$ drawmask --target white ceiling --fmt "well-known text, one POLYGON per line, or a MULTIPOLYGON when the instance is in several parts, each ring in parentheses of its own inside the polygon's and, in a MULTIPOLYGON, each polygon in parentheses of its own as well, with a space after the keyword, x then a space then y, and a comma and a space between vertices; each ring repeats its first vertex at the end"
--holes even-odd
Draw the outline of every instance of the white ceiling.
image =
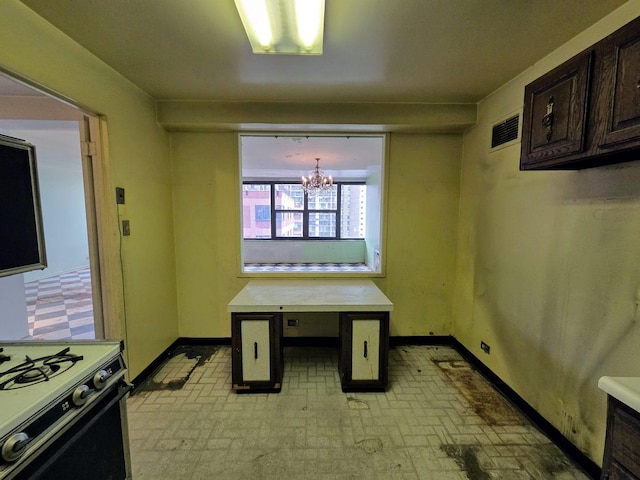
MULTIPOLYGON (((408 102, 475 103, 622 4, 626 0, 326 0, 324 54, 320 56, 254 55, 232 0, 20 0, 156 99, 261 102, 363 102, 404 104, 408 102)), ((359 176, 371 165, 370 144, 331 137, 311 141, 282 136, 263 138, 247 147, 242 156, 245 170, 261 176, 281 175, 286 169, 292 177, 310 172, 318 156, 326 173, 359 176)), ((0 95, 34 95, 34 91, 5 79, 0 73, 0 95)))
POLYGON ((331 175, 337 180, 365 180, 370 172, 377 171, 382 167, 385 145, 383 136, 343 136, 257 135, 241 135, 240 146, 243 178, 263 178, 298 179, 303 175, 308 175, 316 166, 315 158, 320 158, 319 166, 327 176, 331 175))
POLYGON ((313 102, 477 102, 556 48, 622 4, 626 0, 326 0, 324 55, 320 56, 253 55, 232 0, 21 0, 28 6, 155 98, 166 99, 313 102))

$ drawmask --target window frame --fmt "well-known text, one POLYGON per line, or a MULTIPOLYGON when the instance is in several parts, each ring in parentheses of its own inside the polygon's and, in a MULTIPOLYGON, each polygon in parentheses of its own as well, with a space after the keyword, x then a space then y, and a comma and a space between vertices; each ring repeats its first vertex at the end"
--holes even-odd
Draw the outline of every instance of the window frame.
POLYGON ((366 185, 365 181, 334 181, 333 184, 337 187, 336 202, 336 209, 308 209, 308 195, 303 195, 303 209, 277 209, 275 201, 276 192, 275 185, 294 185, 298 182, 282 180, 273 181, 261 180, 259 181, 243 181, 241 186, 248 185, 270 185, 271 229, 271 238, 247 238, 242 236, 243 240, 269 241, 270 240, 301 240, 322 241, 351 240, 360 241, 364 238, 341 238, 341 231, 342 185, 366 185), (293 237, 276 235, 277 228, 277 220, 276 213, 302 213, 303 217, 303 229, 302 236, 293 237), (335 213, 335 227, 336 235, 331 237, 313 236, 309 236, 309 221, 311 213, 335 213))

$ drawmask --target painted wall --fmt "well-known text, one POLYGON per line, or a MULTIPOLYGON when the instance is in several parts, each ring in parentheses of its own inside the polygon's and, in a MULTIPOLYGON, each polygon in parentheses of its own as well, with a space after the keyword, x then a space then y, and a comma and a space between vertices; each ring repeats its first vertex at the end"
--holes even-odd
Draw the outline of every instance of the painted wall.
POLYGON ((606 395, 596 387, 600 375, 638 376, 640 372, 640 261, 640 162, 573 172, 519 172, 520 144, 489 154, 491 127, 497 120, 522 107, 524 86, 536 78, 594 43, 640 14, 640 1, 633 0, 536 64, 480 103, 477 126, 465 134, 462 172, 456 294, 454 300, 455 336, 570 440, 597 463, 601 465, 606 423, 606 395), (481 340, 492 346, 490 356, 479 349, 481 340))
POLYGON ((365 259, 365 242, 361 240, 326 240, 318 241, 308 240, 304 241, 292 240, 243 240, 243 250, 242 254, 244 263, 266 263, 275 262, 308 263, 324 262, 335 263, 363 263, 365 259))
MULTIPOLYGON (((391 322, 391 335, 408 335, 449 334, 451 330, 451 302, 454 276, 461 148, 461 135, 392 135, 390 141, 387 228, 387 277, 373 279, 395 304, 391 322)), ((171 133, 178 298, 180 324, 179 335, 186 337, 230 337, 230 319, 225 306, 248 281, 239 277, 239 191, 237 138, 235 133, 171 133)))
POLYGON ((29 332, 27 318, 27 312, 26 297, 23 274, 16 274, 9 276, 0 278, 0 338, 3 340, 19 340, 28 336, 29 332))
POLYGON ((369 268, 377 272, 381 272, 382 268, 381 261, 381 254, 383 246, 383 230, 381 220, 384 216, 384 199, 382 195, 384 182, 383 177, 382 168, 369 170, 366 182, 366 209, 365 213, 366 219, 365 240, 366 246, 365 253, 366 257, 365 262, 369 268))
POLYGON ((390 326, 390 335, 395 336, 449 335, 452 330, 451 304, 454 284, 459 194, 460 162, 462 151, 461 136, 456 134, 391 134, 389 138, 389 150, 386 228, 386 277, 375 281, 394 305, 390 326))
POLYGON ((171 155, 173 175, 173 201, 179 322, 179 335, 185 337, 230 337, 230 318, 225 306, 246 283, 246 279, 239 278, 240 220, 237 136, 233 133, 173 133, 171 137, 171 155))
MULTIPOLYGON (((16 0, 3 0, 0 18, 3 46, 0 50, 0 67, 59 93, 92 111, 105 115, 108 126, 109 167, 114 185, 126 187, 128 204, 120 211, 131 223, 132 235, 122 241, 122 265, 126 303, 126 318, 110 320, 126 323, 127 360, 131 377, 135 377, 177 337, 177 314, 169 152, 168 135, 155 123, 155 101, 123 77, 16 0)), ((116 234, 118 226, 113 224, 111 233, 116 234)))

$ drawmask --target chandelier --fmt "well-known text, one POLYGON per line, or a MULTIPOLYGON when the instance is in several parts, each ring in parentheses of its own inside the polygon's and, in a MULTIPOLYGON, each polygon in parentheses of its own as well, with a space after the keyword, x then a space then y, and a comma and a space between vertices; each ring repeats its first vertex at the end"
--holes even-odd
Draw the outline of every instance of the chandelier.
POLYGON ((331 176, 325 177, 323 171, 319 167, 319 162, 320 158, 316 158, 316 165, 314 170, 307 176, 302 176, 302 187, 305 194, 316 191, 332 189, 331 188, 333 185, 333 180, 331 176))

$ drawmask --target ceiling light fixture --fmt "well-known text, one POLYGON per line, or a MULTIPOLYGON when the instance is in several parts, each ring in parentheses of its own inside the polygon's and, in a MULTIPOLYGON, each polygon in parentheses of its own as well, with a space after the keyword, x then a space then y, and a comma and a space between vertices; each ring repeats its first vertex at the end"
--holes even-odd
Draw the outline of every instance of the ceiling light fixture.
POLYGON ((320 158, 316 158, 316 164, 315 168, 307 177, 303 176, 302 179, 302 187, 305 194, 322 190, 326 190, 330 189, 333 185, 333 180, 331 176, 325 177, 323 171, 319 167, 319 162, 320 158))
POLYGON ((300 54, 321 55, 323 44, 324 10, 325 0, 234 0, 237 9, 250 42, 254 54, 300 54))

